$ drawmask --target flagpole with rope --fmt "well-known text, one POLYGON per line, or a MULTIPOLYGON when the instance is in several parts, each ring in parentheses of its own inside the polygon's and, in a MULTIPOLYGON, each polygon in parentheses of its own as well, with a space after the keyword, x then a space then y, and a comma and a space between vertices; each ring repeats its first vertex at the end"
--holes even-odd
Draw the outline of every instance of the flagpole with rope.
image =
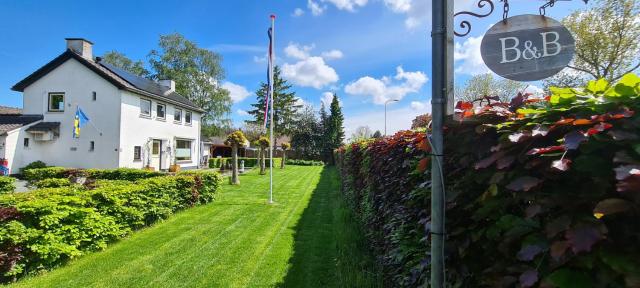
POLYGON ((269 203, 273 203, 273 158, 274 136, 274 131, 273 127, 275 123, 274 122, 274 101, 273 88, 276 83, 273 83, 274 79, 274 57, 275 51, 274 47, 275 37, 275 17, 276 17, 273 13, 270 17, 271 21, 271 35, 269 51, 270 51, 269 59, 270 65, 269 77, 270 87, 269 85, 270 104, 271 108, 270 113, 270 153, 270 180, 269 203))

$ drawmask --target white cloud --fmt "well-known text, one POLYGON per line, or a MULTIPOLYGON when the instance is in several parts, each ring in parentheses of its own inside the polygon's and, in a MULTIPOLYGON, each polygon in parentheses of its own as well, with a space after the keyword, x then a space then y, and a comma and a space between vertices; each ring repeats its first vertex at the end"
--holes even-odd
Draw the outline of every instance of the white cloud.
POLYGON ((334 49, 333 50, 327 51, 321 53, 322 58, 323 58, 326 60, 340 59, 341 58, 344 56, 341 50, 334 49))
POLYGON ((265 55, 266 56, 258 57, 260 56, 255 56, 253 57, 253 61, 256 63, 263 63, 267 61, 267 56, 265 55))
POLYGON ((427 76, 422 71, 410 72, 405 72, 400 65, 396 69, 397 74, 393 77, 398 83, 394 84, 392 79, 386 76, 378 79, 367 76, 361 78, 349 84, 345 87, 345 92, 352 95, 369 96, 373 97, 373 103, 383 105, 388 99, 401 99, 408 94, 418 92, 428 80, 427 76))
POLYGON ((297 97, 295 103, 293 104, 297 105, 304 106, 308 103, 305 100, 299 97, 297 97))
POLYGON ((293 82, 294 84, 305 87, 313 87, 317 89, 320 89, 325 86, 336 82, 339 80, 339 76, 334 69, 326 64, 323 58, 315 56, 311 56, 294 64, 285 63, 282 67, 282 73, 285 78, 293 82))
POLYGON ((315 2, 312 0, 308 0, 307 5, 308 8, 311 12, 313 16, 318 16, 323 14, 326 9, 326 4, 325 6, 321 6, 319 3, 315 2))
POLYGON ((222 85, 222 87, 230 92, 230 96, 233 102, 236 103, 240 102, 250 95, 251 95, 251 92, 250 92, 243 86, 226 81, 222 85))
POLYGON ((532 96, 539 97, 544 97, 544 90, 541 88, 535 85, 530 85, 523 91, 526 93, 530 93, 534 95, 532 96))
POLYGON ((284 50, 285 54, 289 57, 297 59, 302 60, 309 58, 309 53, 315 46, 314 44, 307 46, 302 46, 296 43, 289 43, 289 44, 284 50))
POLYGON ((321 98, 321 102, 324 103, 325 106, 328 107, 332 101, 334 93, 332 92, 323 92, 321 98))
POLYGON ((428 102, 412 101, 410 105, 410 107, 414 110, 424 112, 427 107, 430 107, 430 103, 428 102))
POLYGON ((367 4, 368 0, 322 0, 322 2, 327 2, 331 3, 337 8, 340 10, 344 10, 352 12, 355 11, 355 8, 364 6, 367 4))
POLYGON ((478 37, 468 37, 461 45, 459 42, 455 43, 454 52, 454 60, 456 63, 455 73, 473 75, 482 74, 491 72, 485 64, 481 56, 480 48, 482 40, 482 36, 478 37))
MULTIPOLYGON (((401 130, 406 130, 410 129, 413 120, 416 116, 431 112, 431 106, 429 102, 424 102, 424 108, 417 110, 410 105, 394 109, 389 109, 387 112, 387 134, 391 135, 401 130)), ((354 115, 351 114, 347 111, 345 111, 345 120, 344 124, 345 128, 345 135, 352 135, 356 128, 362 126, 369 126, 373 132, 374 131, 378 130, 383 133, 385 125, 384 121, 384 109, 380 108, 372 111, 354 115)))
MULTIPOLYGON (((401 14, 405 14, 405 26, 409 29, 413 29, 422 26, 426 29, 427 27, 431 25, 431 16, 432 12, 431 1, 419 0, 384 0, 385 5, 393 12, 401 14)), ((462 0, 455 0, 455 11, 467 10, 473 6, 476 1, 462 0)))
POLYGON ((295 17, 299 17, 303 15, 304 14, 304 10, 300 8, 296 8, 293 13, 292 16, 295 17))
POLYGON ((411 0, 384 0, 385 5, 389 8, 394 12, 399 13, 405 13, 410 10, 412 5, 411 0))
POLYGON ((242 109, 237 109, 236 113, 241 116, 249 116, 250 114, 246 111, 242 109))

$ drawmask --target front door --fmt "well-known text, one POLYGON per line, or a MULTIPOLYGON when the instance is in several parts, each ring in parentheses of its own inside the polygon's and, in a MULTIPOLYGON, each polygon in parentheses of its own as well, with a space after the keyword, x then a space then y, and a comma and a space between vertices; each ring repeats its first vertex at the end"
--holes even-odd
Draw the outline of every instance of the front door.
POLYGON ((152 143, 151 164, 152 167, 156 169, 156 171, 158 171, 162 169, 161 164, 161 153, 162 149, 161 140, 154 139, 152 143))

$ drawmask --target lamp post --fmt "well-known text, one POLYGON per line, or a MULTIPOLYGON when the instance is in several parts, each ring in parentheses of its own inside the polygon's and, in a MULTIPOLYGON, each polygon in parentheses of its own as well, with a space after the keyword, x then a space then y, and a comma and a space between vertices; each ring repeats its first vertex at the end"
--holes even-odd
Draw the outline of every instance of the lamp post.
POLYGON ((384 106, 385 106, 384 123, 384 136, 388 135, 387 134, 387 104, 393 102, 397 102, 400 100, 396 99, 390 99, 386 101, 385 100, 384 106))

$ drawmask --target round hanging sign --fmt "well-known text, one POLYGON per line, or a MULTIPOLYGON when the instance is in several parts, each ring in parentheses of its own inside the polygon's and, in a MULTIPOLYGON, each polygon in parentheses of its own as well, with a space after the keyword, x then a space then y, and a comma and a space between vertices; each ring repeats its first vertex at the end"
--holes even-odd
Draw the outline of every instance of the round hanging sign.
POLYGON ((485 64, 495 73, 505 78, 517 81, 535 81, 545 79, 558 73, 570 63, 575 53, 575 41, 570 31, 559 22, 551 18, 539 15, 519 15, 508 18, 493 25, 485 35, 481 44, 481 55, 485 64))

